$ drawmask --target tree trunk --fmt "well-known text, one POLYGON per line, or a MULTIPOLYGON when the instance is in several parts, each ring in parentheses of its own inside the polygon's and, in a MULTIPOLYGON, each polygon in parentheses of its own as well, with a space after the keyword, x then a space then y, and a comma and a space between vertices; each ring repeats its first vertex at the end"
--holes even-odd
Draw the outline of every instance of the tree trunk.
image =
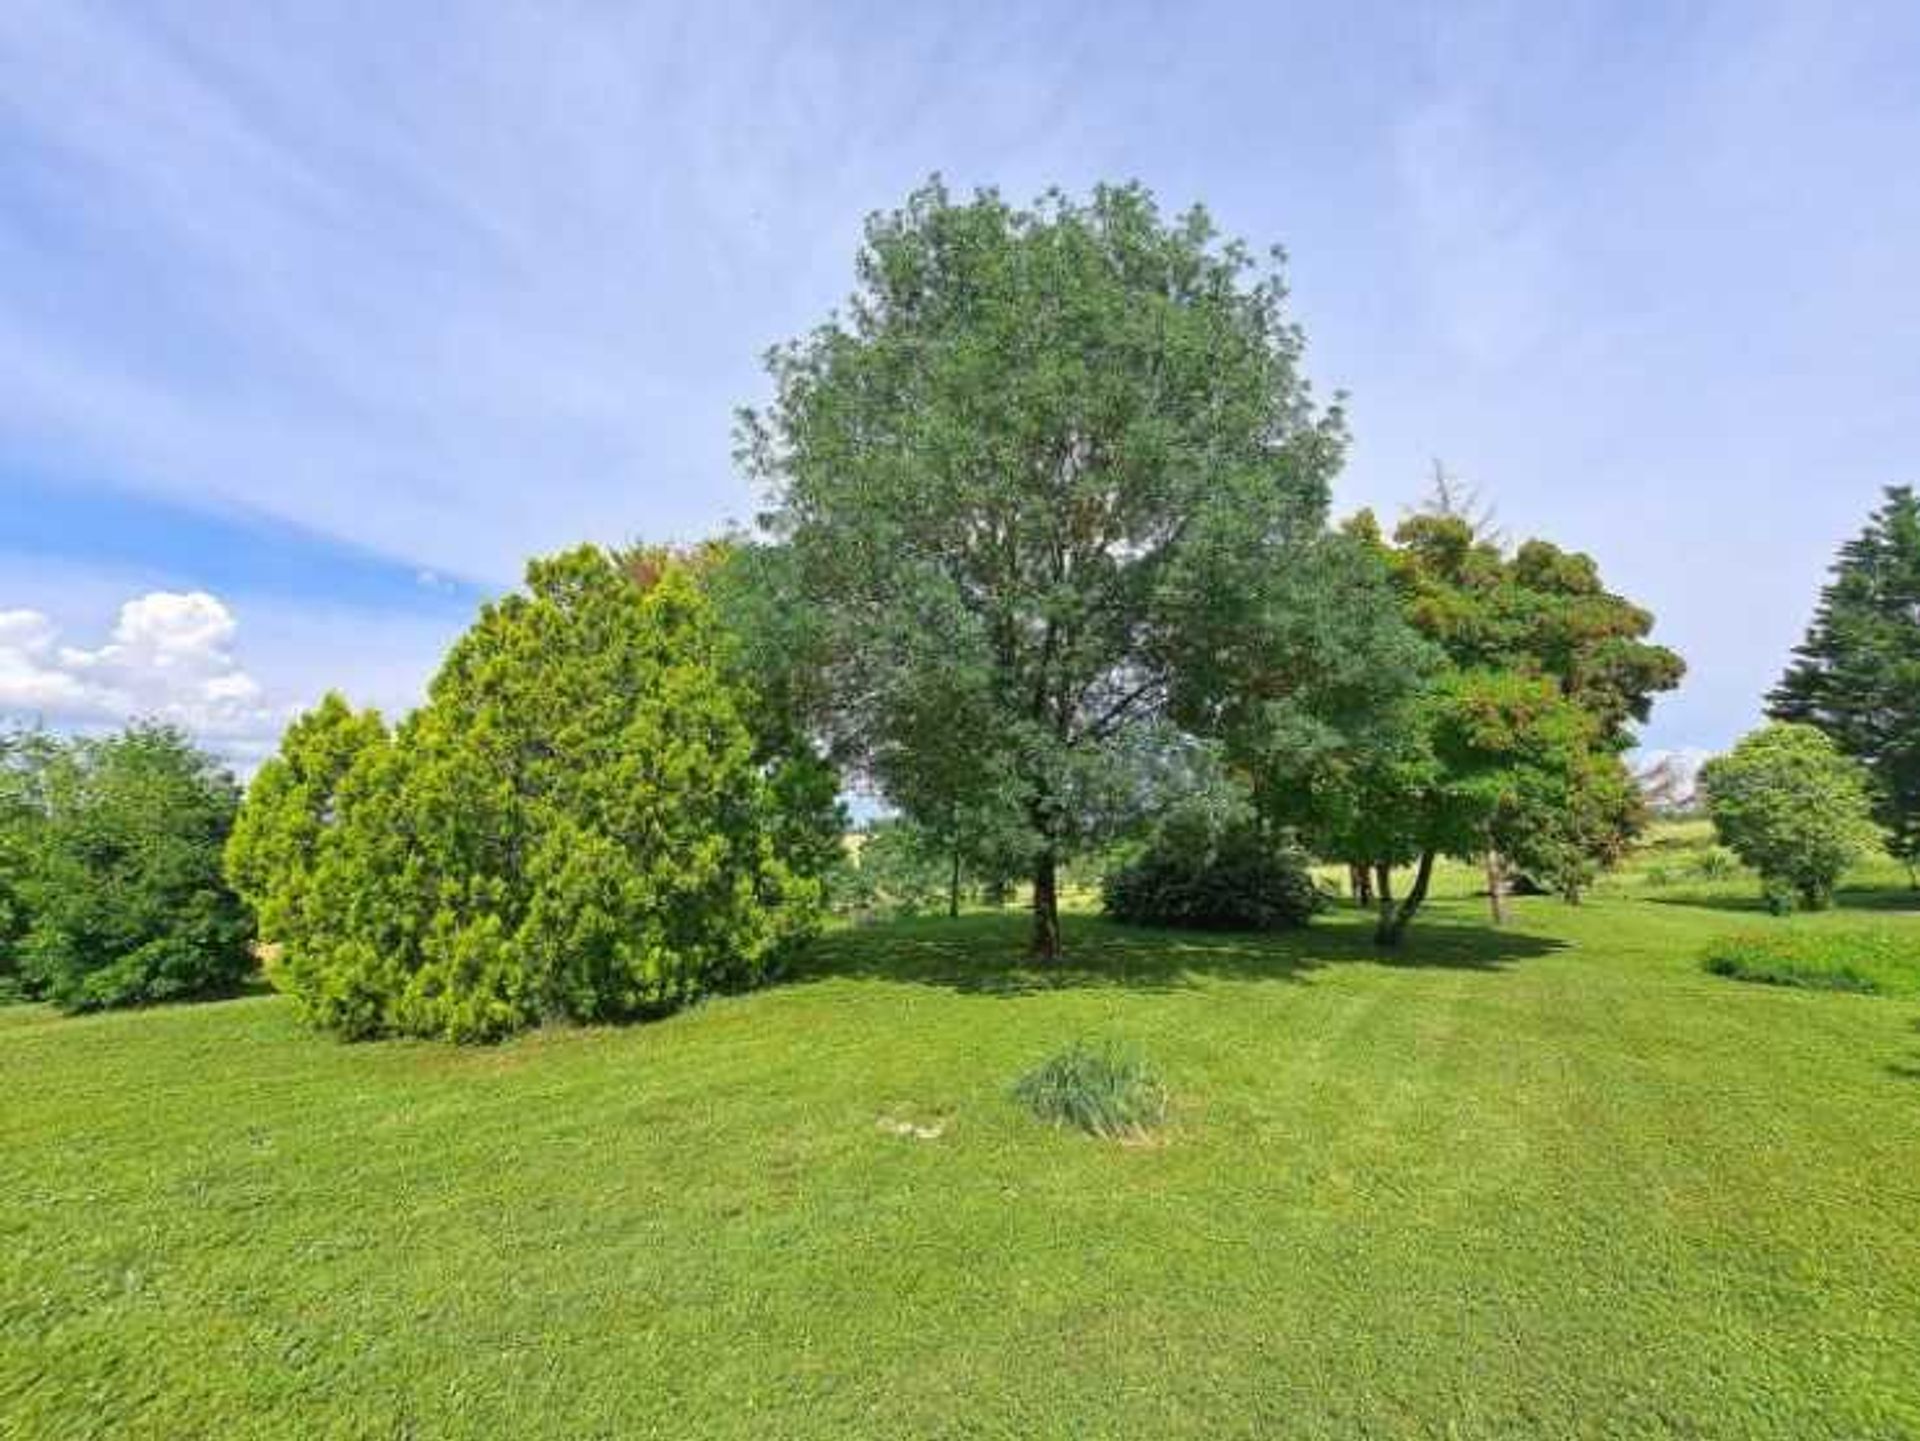
POLYGON ((1389 899, 1382 899, 1380 906, 1380 920, 1375 933, 1376 945, 1391 948, 1399 946, 1408 927, 1427 897, 1437 854, 1429 850, 1421 853, 1411 888, 1397 906, 1389 899))
POLYGON ((1349 864, 1349 879, 1352 898, 1357 906, 1364 907, 1371 906, 1373 899, 1373 888, 1371 872, 1366 864, 1349 864))
POLYGON ((1503 863, 1497 851, 1490 848, 1485 852, 1484 863, 1492 924, 1497 927, 1504 926, 1507 919, 1505 903, 1505 879, 1503 863))
POLYGON ((952 851, 948 908, 949 918, 957 919, 960 912, 961 878, 961 856, 957 839, 952 851))
POLYGON ((1375 890, 1380 900, 1390 902, 1394 899, 1393 886, 1393 867, 1390 863, 1382 862, 1375 866, 1375 890))
POLYGON ((1036 856, 1033 886, 1033 925, 1031 952, 1034 958, 1046 961, 1056 960, 1060 954, 1060 928, 1057 877, 1057 857, 1049 848, 1036 856))

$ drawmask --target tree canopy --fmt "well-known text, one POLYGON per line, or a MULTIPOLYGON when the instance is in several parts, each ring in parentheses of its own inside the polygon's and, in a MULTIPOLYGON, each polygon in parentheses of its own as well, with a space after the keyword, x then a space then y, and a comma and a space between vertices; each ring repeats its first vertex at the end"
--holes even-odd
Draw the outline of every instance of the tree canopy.
POLYGON ((1777 721, 1744 738, 1732 751, 1709 762, 1701 775, 1712 817, 1721 841, 1760 874, 1774 909, 1825 909, 1844 870, 1879 845, 1882 837, 1871 816, 1867 775, 1859 763, 1846 756, 1827 735, 1812 726, 1777 721))
POLYGON ((1022 209, 989 190, 958 201, 936 180, 868 223, 848 311, 769 356, 774 402, 741 418, 742 457, 771 492, 766 526, 790 558, 795 601, 816 619, 823 723, 838 752, 916 819, 931 823, 965 797, 981 827, 1030 857, 1037 954, 1058 951, 1057 865, 1075 850, 1140 813, 1189 743, 1172 723, 1186 668, 1215 655, 1222 632, 1245 623, 1252 584, 1273 588, 1322 541, 1330 481, 1345 449, 1341 412, 1317 405, 1301 372, 1302 334, 1286 317, 1279 263, 1219 237, 1204 210, 1166 219, 1140 186, 1100 187, 1084 202, 1053 191, 1022 209))
POLYGON ((1768 699, 1773 718, 1814 725, 1830 736, 1845 753, 1864 762, 1874 778, 1877 815, 1890 834, 1892 851, 1912 868, 1920 865, 1920 502, 1910 487, 1892 487, 1862 533, 1843 546, 1809 629, 1785 675, 1768 699))
POLYGON ((138 720, 112 736, 59 739, 39 734, 12 738, 1 805, 7 822, 4 850, 20 987, 67 1010, 87 1010, 231 993, 252 967, 250 918, 221 875, 221 854, 240 801, 232 775, 175 727, 138 720))
POLYGON ((1371 513, 1356 515, 1344 529, 1354 540, 1375 550, 1391 575, 1405 618, 1427 642, 1435 667, 1422 691, 1369 733, 1368 743, 1334 755, 1296 790, 1318 839, 1331 857, 1380 874, 1381 941, 1395 943, 1424 900, 1434 860, 1441 854, 1485 861, 1497 917, 1504 866, 1514 863, 1573 896, 1590 877, 1593 867, 1616 856, 1641 819, 1639 796, 1623 758, 1655 695, 1676 686, 1684 669, 1677 655, 1648 641, 1652 615, 1604 588, 1593 560, 1533 539, 1510 552, 1446 504, 1408 516, 1388 542, 1371 513), (1417 867, 1411 888, 1396 900, 1386 880, 1394 867, 1412 861, 1417 867))

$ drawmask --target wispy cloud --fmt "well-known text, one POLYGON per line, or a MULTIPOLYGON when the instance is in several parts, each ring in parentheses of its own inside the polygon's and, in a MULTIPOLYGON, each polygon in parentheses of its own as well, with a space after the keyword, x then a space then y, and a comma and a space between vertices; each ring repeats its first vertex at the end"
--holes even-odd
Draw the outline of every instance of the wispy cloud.
POLYGON ((899 30, 863 55, 799 13, 576 12, 563 25, 545 7, 481 6, 457 24, 392 11, 373 36, 342 11, 331 24, 238 7, 188 23, 166 9, 61 3, 10 7, 0 22, 0 138, 19 176, 0 221, 0 425, 43 459, 182 495, 251 507, 450 574, 509 580, 528 552, 584 537, 690 536, 752 506, 728 459, 731 408, 755 393, 758 350, 816 317, 844 286, 860 216, 942 161, 962 116, 979 143, 1031 143, 1057 93, 1023 63, 944 100, 921 89, 925 48, 949 45, 992 63, 961 27, 899 30))
MULTIPOLYGON (((1803 617, 1831 546, 1920 455, 1920 292, 1907 275, 1920 234, 1920 189, 1904 182, 1920 138, 1920 19, 1910 5, 1669 7, 1487 3, 1304 10, 1232 0, 1190 7, 715 5, 266 6, 235 0, 15 0, 0 8, 0 478, 139 492, 154 505, 100 561, 144 575, 114 595, 205 589, 244 619, 249 666, 271 693, 416 689, 458 609, 517 576, 526 555, 581 539, 690 538, 755 507, 728 459, 731 408, 761 395, 760 350, 815 323, 847 290, 861 217, 934 170, 1013 193, 1139 175, 1171 206, 1205 199, 1233 232, 1290 246, 1317 379, 1352 390, 1357 442, 1342 501, 1393 509, 1419 492, 1433 455, 1484 485, 1510 527, 1595 551, 1609 579, 1651 604, 1695 667, 1686 692, 1657 712, 1654 743, 1719 745, 1748 720, 1803 617), (362 642, 340 644, 252 570, 131 554, 139 531, 236 553, 177 517, 196 509, 335 542, 351 596, 328 596, 325 563, 293 565, 309 612, 352 605, 362 642)), ((0 567, 0 603, 76 623, 77 601, 0 567)), ((52 524, 9 527, 0 510, 0 549, 43 554, 52 524)), ((58 548, 77 561, 91 541, 77 506, 58 548)))

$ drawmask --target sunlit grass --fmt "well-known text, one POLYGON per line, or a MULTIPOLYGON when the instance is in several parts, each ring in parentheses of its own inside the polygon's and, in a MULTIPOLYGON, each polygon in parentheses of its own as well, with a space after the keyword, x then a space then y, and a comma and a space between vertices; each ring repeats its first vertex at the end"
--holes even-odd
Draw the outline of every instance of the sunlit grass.
MULTIPOLYGON (((74 1020, 32 1008, 0 1009, 0 1436, 887 1437, 1611 1435, 1884 1436, 1920 1433, 1920 1004, 1735 984, 1700 969, 1702 947, 1728 930, 1775 923, 1727 903, 1680 904, 1652 891, 1516 903, 1517 924, 1493 932, 1464 872, 1399 957, 1375 954, 1363 915, 1342 908, 1299 934, 1251 938, 1125 931, 1071 915, 1062 965, 1029 964, 1018 913, 839 930, 788 984, 643 1027, 553 1030, 477 1051, 414 1042, 346 1046, 303 1032, 275 997, 74 1020), (1018 1076, 1077 1037, 1127 1037, 1176 1088, 1176 1119, 1154 1146, 1111 1146, 1038 1124, 1012 1094, 1018 1076)), ((1857 910, 1776 923, 1794 930, 1860 923, 1857 910)), ((1920 926, 1889 890, 1873 923, 1920 926)))

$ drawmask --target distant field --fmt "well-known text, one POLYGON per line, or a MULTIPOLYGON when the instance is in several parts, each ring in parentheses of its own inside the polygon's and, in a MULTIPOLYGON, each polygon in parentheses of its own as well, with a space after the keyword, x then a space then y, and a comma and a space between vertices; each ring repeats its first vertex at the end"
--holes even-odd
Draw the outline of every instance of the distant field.
POLYGON ((1472 897, 1445 899, 1400 964, 1381 964, 1349 910, 1286 940, 1132 934, 1071 917, 1067 967, 1039 974, 1019 963, 1019 916, 894 924, 836 934, 796 982, 645 1027, 544 1032, 491 1050, 409 1043, 345 1046, 302 1032, 277 997, 68 1021, 39 1008, 0 1009, 0 1437, 1116 1437, 1669 1435, 1805 1438, 1920 1435, 1920 1001, 1744 986, 1699 969, 1706 940, 1754 924, 1920 926, 1902 876, 1873 874, 1840 915, 1768 922, 1748 880, 1650 884, 1646 870, 1704 838, 1684 835, 1631 868, 1586 907, 1523 899, 1511 930, 1489 931, 1472 897), (1137 1041, 1173 1086, 1174 1123, 1157 1144, 1123 1148, 1041 1128, 1007 1094, 1022 1068, 1077 1035, 1137 1041))

